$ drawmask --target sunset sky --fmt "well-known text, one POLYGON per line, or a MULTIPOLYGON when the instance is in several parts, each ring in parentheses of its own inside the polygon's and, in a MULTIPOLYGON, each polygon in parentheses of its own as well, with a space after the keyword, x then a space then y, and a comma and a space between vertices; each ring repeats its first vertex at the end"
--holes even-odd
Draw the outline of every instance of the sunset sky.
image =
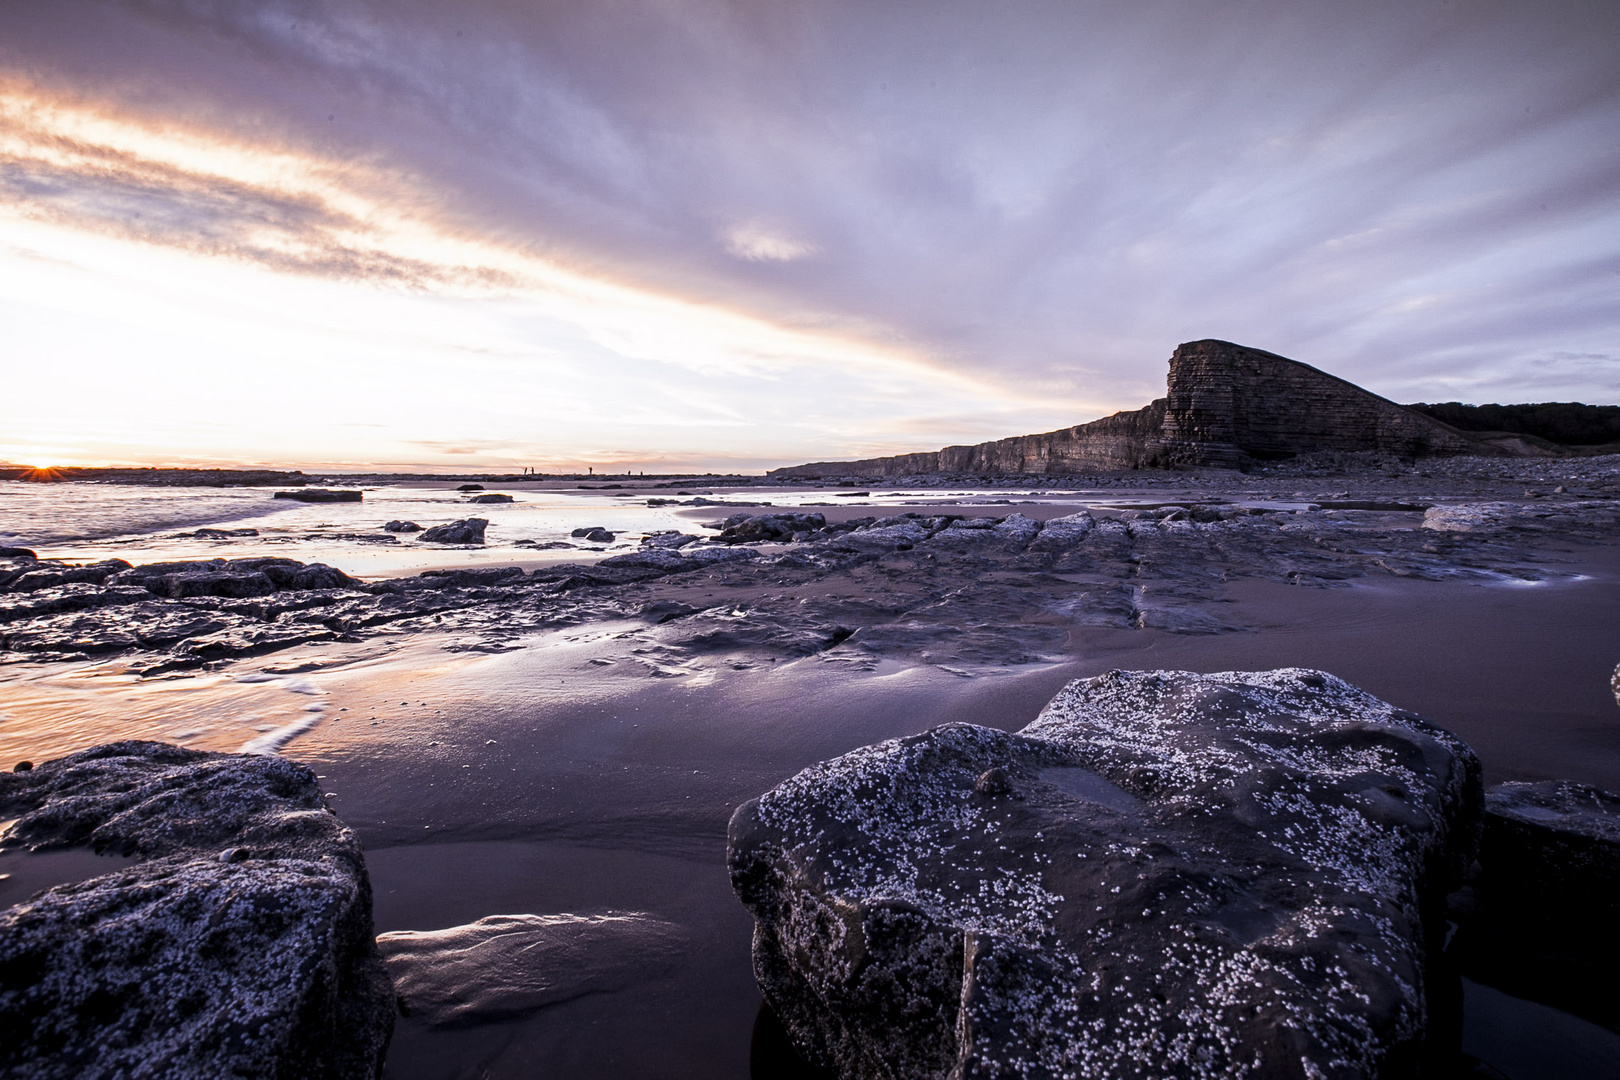
POLYGON ((1076 424, 1157 397, 1177 342, 1222 337, 1309 362, 1397 400, 1620 402, 1620 4, 1548 2, 910 2, 321 2, 13 0, 0 9, 0 460, 31 464, 270 464, 322 468, 755 470, 799 461, 918 450, 1076 424))

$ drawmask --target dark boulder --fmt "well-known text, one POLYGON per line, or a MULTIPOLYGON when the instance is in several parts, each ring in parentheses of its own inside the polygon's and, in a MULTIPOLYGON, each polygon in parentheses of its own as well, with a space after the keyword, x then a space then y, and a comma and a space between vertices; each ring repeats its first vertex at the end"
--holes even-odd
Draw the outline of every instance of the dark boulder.
POLYGON ((825 515, 818 513, 774 513, 754 516, 742 515, 728 518, 719 539, 727 543, 739 543, 763 541, 790 542, 796 533, 815 531, 825 527, 825 515))
POLYGON ((395 996, 374 944, 369 882, 358 839, 325 805, 311 770, 280 758, 206 753, 150 742, 123 742, 95 748, 16 773, 0 774, 0 815, 18 818, 4 844, 42 849, 81 846, 139 858, 100 877, 48 889, 0 914, 0 1072, 12 1078, 138 1077, 371 1078, 378 1074, 392 1028, 395 996))
POLYGON ((131 568, 131 564, 121 559, 112 559, 82 566, 52 566, 23 573, 9 583, 8 588, 14 591, 29 591, 64 584, 84 582, 100 584, 112 575, 131 568))
POLYGON ((326 564, 317 563, 304 565, 291 574, 290 582, 281 587, 299 590, 356 589, 363 587, 363 583, 341 571, 326 564))
POLYGON ((311 488, 294 491, 281 491, 274 494, 274 498, 314 503, 362 502, 363 494, 360 490, 320 489, 311 488))
POLYGON ((174 599, 198 596, 215 596, 233 598, 243 598, 267 595, 276 591, 276 586, 266 574, 254 572, 232 572, 227 570, 175 572, 161 578, 161 589, 148 585, 150 590, 174 599))
POLYGON ((291 559, 276 557, 255 557, 227 561, 223 559, 146 564, 117 572, 104 579, 108 586, 139 586, 156 595, 176 599, 199 596, 242 598, 262 596, 281 590, 307 590, 361 587, 362 583, 325 564, 305 564, 291 559))
POLYGON ((413 521, 396 519, 388 522, 383 526, 383 530, 393 533, 404 533, 421 531, 421 526, 413 521))
POLYGON ((460 492, 468 492, 483 491, 485 486, 475 483, 469 483, 458 486, 456 490, 460 492))
POLYGON ((468 499, 467 502, 478 504, 491 504, 514 503, 514 497, 504 494, 491 493, 491 494, 476 495, 468 499))
POLYGON ((33 560, 37 558, 35 551, 26 548, 13 546, 0 546, 0 558, 17 558, 33 560))
POLYGON ((1551 1004, 1620 1032, 1620 993, 1612 976, 1620 961, 1620 868, 1620 795, 1568 781, 1500 784, 1488 791, 1477 878, 1452 900, 1459 929, 1451 951, 1464 975, 1522 998, 1551 1004))
POLYGON ((1473 856, 1481 803, 1478 759, 1454 736, 1324 673, 1290 669, 1256 673, 1118 672, 1072 683, 1021 733, 957 724, 862 749, 802 772, 734 814, 727 853, 734 889, 755 917, 754 966, 760 988, 802 1053, 845 1078, 1238 1076, 1353 1078, 1415 1075, 1426 1066, 1430 1008, 1431 970, 1445 927, 1443 898, 1473 856))
POLYGON ((605 528, 598 526, 593 526, 589 527, 582 527, 576 528, 571 531, 570 536, 574 538, 583 538, 588 536, 592 533, 605 532, 605 528))
POLYGON ((673 550, 681 548, 697 542, 700 538, 695 534, 689 534, 673 530, 665 530, 648 534, 642 541, 642 547, 647 548, 673 550))
POLYGON ((484 534, 488 523, 486 519, 470 518, 432 527, 423 531, 419 539, 424 542, 471 545, 484 543, 484 534))

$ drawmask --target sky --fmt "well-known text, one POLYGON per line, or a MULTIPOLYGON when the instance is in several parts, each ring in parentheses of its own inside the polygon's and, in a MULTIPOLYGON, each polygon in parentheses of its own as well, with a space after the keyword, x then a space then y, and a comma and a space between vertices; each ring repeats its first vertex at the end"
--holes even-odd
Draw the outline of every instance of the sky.
POLYGON ((1309 362, 1398 401, 1620 401, 1620 4, 1600 2, 1217 0, 1086 2, 583 0, 568 3, 273 0, 7 0, 0 21, 0 460, 29 464, 275 465, 334 469, 752 471, 798 462, 924 450, 1079 423, 1162 396, 1167 359, 1178 342, 1221 337, 1309 362))

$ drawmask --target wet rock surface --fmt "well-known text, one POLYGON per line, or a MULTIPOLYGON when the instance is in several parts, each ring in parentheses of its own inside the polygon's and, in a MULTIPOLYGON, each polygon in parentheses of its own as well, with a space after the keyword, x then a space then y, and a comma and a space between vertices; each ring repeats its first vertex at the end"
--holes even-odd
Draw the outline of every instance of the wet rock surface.
POLYGON ((1463 974, 1521 998, 1545 1002, 1620 1032, 1620 992, 1612 975, 1620 960, 1620 849, 1620 794, 1566 781, 1500 784, 1488 791, 1478 871, 1472 883, 1453 898, 1453 914, 1459 927, 1452 951, 1463 974))
POLYGON ((1456 737, 1323 673, 1291 669, 1256 673, 1117 672, 1071 684, 1019 734, 958 724, 866 748, 804 771, 735 813, 728 857, 735 891, 756 918, 754 965, 760 987, 800 1049, 842 1077, 1049 1076, 1415 1076, 1432 1054, 1430 971, 1445 931, 1443 898, 1473 855, 1481 804, 1478 760, 1456 737))
POLYGON ((378 946, 392 976, 405 1014, 437 1027, 458 1027, 514 1019, 586 994, 609 992, 657 975, 673 963, 683 941, 680 930, 668 923, 642 912, 608 912, 596 914, 492 915, 470 924, 431 931, 399 931, 378 935, 378 946))
POLYGON ((421 532, 419 539, 424 542, 461 545, 482 544, 488 523, 487 519, 477 518, 470 518, 428 528, 421 532))
POLYGON ((133 1076, 362 1078, 377 1076, 392 1028, 395 998, 372 938, 371 892, 358 840, 325 806, 311 770, 280 758, 206 753, 150 742, 112 743, 0 777, 0 815, 18 818, 2 839, 5 849, 84 847, 139 859, 91 879, 54 887, 0 913, 0 1071, 14 1078, 104 1078, 133 1076))
POLYGON ((281 491, 274 494, 273 498, 311 503, 361 502, 364 494, 358 490, 304 488, 293 491, 281 491))
MULTIPOLYGON (((473 570, 362 583, 329 567, 283 559, 208 560, 128 566, 117 559, 83 565, 20 554, 0 557, 0 661, 87 659, 129 654, 138 670, 162 671, 313 643, 428 630, 456 632, 480 647, 502 647, 525 634, 605 618, 634 618, 647 605, 668 601, 704 613, 628 632, 626 651, 651 670, 667 670, 707 653, 742 650, 776 658, 812 655, 861 667, 893 655, 940 665, 1009 665, 1061 656, 1078 627, 1153 628, 1191 635, 1242 631, 1227 602, 1232 584, 1253 579, 1326 589, 1389 577, 1528 585, 1569 576, 1560 563, 1580 545, 1613 543, 1620 530, 1620 464, 1518 463, 1513 471, 1487 462, 1427 463, 1434 476, 1358 472, 1325 485, 1293 469, 1286 487, 1228 474, 1209 476, 1209 492, 1189 500, 1182 477, 1175 498, 1036 521, 1012 506, 946 513, 918 510, 829 521, 825 514, 740 511, 718 523, 719 538, 671 531, 646 535, 641 550, 588 563, 548 565, 527 574, 473 570), (1525 497, 1530 481, 1565 494, 1525 497)), ((473 544, 473 528, 452 535, 473 544)))

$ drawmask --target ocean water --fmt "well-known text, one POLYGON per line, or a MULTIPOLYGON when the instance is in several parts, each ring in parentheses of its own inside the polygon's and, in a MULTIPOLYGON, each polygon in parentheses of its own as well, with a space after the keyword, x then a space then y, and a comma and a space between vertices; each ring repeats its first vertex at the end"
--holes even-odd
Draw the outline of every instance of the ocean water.
POLYGON ((658 488, 643 486, 619 490, 528 482, 490 488, 486 493, 512 494, 513 503, 475 504, 452 483, 366 484, 360 503, 309 503, 274 499, 275 489, 160 487, 82 482, 49 483, 0 482, 0 545, 30 547, 42 557, 82 560, 122 558, 136 564, 170 560, 279 556, 332 565, 361 578, 397 576, 432 568, 486 565, 525 565, 584 560, 635 550, 646 533, 672 529, 706 536, 716 532, 705 526, 741 509, 756 513, 812 507, 834 517, 841 513, 881 514, 935 508, 997 516, 1019 511, 1045 517, 1132 499, 1119 493, 1027 492, 885 488, 855 493, 840 489, 658 488), (465 548, 423 544, 412 534, 385 533, 383 523, 402 518, 427 527, 469 517, 488 519, 485 546, 465 548), (597 525, 617 534, 613 545, 593 544, 570 536, 573 529, 597 525), (200 528, 257 530, 255 536, 203 540, 185 534, 200 528), (649 507, 648 500, 695 498, 737 505, 649 507))

